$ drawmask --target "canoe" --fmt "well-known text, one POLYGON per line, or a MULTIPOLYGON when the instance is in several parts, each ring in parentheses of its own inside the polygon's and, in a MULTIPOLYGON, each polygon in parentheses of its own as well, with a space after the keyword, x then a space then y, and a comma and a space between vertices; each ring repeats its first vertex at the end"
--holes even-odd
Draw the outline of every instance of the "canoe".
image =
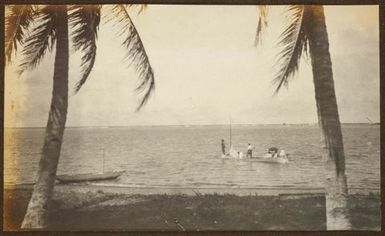
POLYGON ((115 179, 122 175, 125 171, 108 171, 110 172, 96 173, 79 174, 75 175, 60 175, 56 176, 56 178, 59 182, 63 183, 80 182, 92 181, 105 180, 115 179))
POLYGON ((238 157, 234 157, 227 155, 222 155, 222 159, 226 159, 231 160, 229 159, 236 160, 244 161, 257 162, 263 163, 280 164, 285 164, 289 162, 288 158, 279 157, 275 158, 265 158, 261 156, 255 157, 255 156, 251 158, 246 158, 246 157, 239 159, 238 157))
POLYGON ((278 158, 256 158, 248 159, 248 161, 257 162, 265 163, 280 164, 285 164, 289 162, 289 161, 286 156, 286 158, 280 157, 276 157, 278 158))

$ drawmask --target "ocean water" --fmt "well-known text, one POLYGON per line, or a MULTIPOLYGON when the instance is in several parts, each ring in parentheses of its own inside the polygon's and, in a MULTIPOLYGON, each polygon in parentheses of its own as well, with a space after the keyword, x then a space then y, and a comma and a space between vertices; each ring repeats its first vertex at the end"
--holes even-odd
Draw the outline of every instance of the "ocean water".
MULTIPOLYGON (((249 141, 254 147, 254 155, 263 155, 269 147, 274 146, 284 149, 289 153, 289 164, 270 164, 236 160, 224 160, 220 158, 221 149, 220 141, 223 137, 229 145, 229 126, 176 126, 85 128, 66 128, 60 161, 57 174, 68 174, 91 173, 112 170, 126 170, 125 174, 113 181, 98 182, 93 184, 100 184, 135 187, 209 188, 276 188, 280 189, 307 188, 323 188, 324 169, 322 161, 320 135, 318 126, 292 125, 233 125, 232 130, 232 142, 236 149, 245 152, 249 141)), ((343 125, 343 131, 346 160, 346 169, 349 189, 358 192, 380 191, 380 125, 343 125)), ((10 184, 32 183, 35 179, 44 137, 44 128, 21 128, 19 129, 5 129, 4 182, 10 184)))

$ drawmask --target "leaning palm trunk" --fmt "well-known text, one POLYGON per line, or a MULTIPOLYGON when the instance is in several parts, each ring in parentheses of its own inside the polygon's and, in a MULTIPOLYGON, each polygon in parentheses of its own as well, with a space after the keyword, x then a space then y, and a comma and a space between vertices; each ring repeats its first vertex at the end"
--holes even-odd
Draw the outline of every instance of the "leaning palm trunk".
POLYGON ((66 6, 57 6, 56 22, 57 26, 56 54, 55 58, 53 84, 53 90, 50 111, 46 129, 44 145, 42 150, 41 159, 39 165, 38 178, 36 183, 21 228, 43 228, 47 227, 48 215, 48 208, 54 187, 56 174, 66 120, 67 113, 68 93, 68 62, 69 58, 68 37, 68 19, 66 6))
POLYGON ((312 66, 316 100, 319 124, 322 132, 323 157, 325 162, 326 176, 325 186, 326 190, 326 208, 327 230, 346 230, 351 228, 349 213, 347 205, 348 192, 347 183, 345 172, 345 162, 343 140, 336 99, 333 77, 328 38, 324 14, 322 6, 311 6, 310 12, 311 26, 308 30, 309 44, 312 66))

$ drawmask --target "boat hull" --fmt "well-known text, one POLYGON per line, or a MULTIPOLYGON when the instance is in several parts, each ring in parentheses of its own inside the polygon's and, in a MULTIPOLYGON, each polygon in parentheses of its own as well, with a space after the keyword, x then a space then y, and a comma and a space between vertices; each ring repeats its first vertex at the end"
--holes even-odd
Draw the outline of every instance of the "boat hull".
POLYGON ((68 175, 60 175, 56 176, 56 179, 61 183, 81 182, 93 181, 106 180, 115 179, 122 175, 125 171, 112 171, 110 172, 106 172, 98 174, 94 174, 90 173, 88 174, 68 175))
POLYGON ((289 162, 289 161, 286 156, 286 158, 281 157, 273 158, 256 157, 248 158, 241 158, 241 159, 237 157, 233 157, 228 155, 222 155, 222 159, 229 159, 235 160, 246 161, 255 162, 273 164, 285 164, 289 162))
POLYGON ((289 162, 287 158, 283 158, 279 157, 277 158, 257 158, 249 159, 249 161, 256 162, 264 163, 275 164, 285 164, 289 162))

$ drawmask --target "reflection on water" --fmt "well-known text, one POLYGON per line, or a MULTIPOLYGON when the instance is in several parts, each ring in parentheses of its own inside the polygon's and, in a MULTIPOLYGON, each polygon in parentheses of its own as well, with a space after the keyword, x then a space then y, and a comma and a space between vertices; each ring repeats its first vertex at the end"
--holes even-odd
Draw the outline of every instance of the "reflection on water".
MULTIPOLYGON (((155 127, 78 128, 66 128, 58 174, 71 174, 103 171, 103 152, 105 157, 105 170, 123 169, 127 172, 117 180, 109 183, 118 185, 162 187, 203 187, 244 188, 267 187, 290 188, 307 188, 312 187, 319 188, 323 186, 323 166, 320 154, 320 137, 318 128, 314 126, 287 126, 272 125, 268 126, 233 126, 232 142, 235 148, 246 152, 247 143, 251 142, 255 149, 255 155, 263 155, 269 146, 275 146, 285 149, 289 154, 290 164, 270 164, 236 160, 224 160, 220 158, 220 139, 224 138, 228 142, 229 131, 227 126, 155 127)), ((348 184, 351 189, 371 190, 380 188, 380 133, 379 126, 361 125, 344 125, 343 130, 348 180, 348 184)), ((35 177, 45 129, 5 129, 5 183, 28 183, 33 181, 35 177), (16 134, 18 138, 6 139, 16 134)))

